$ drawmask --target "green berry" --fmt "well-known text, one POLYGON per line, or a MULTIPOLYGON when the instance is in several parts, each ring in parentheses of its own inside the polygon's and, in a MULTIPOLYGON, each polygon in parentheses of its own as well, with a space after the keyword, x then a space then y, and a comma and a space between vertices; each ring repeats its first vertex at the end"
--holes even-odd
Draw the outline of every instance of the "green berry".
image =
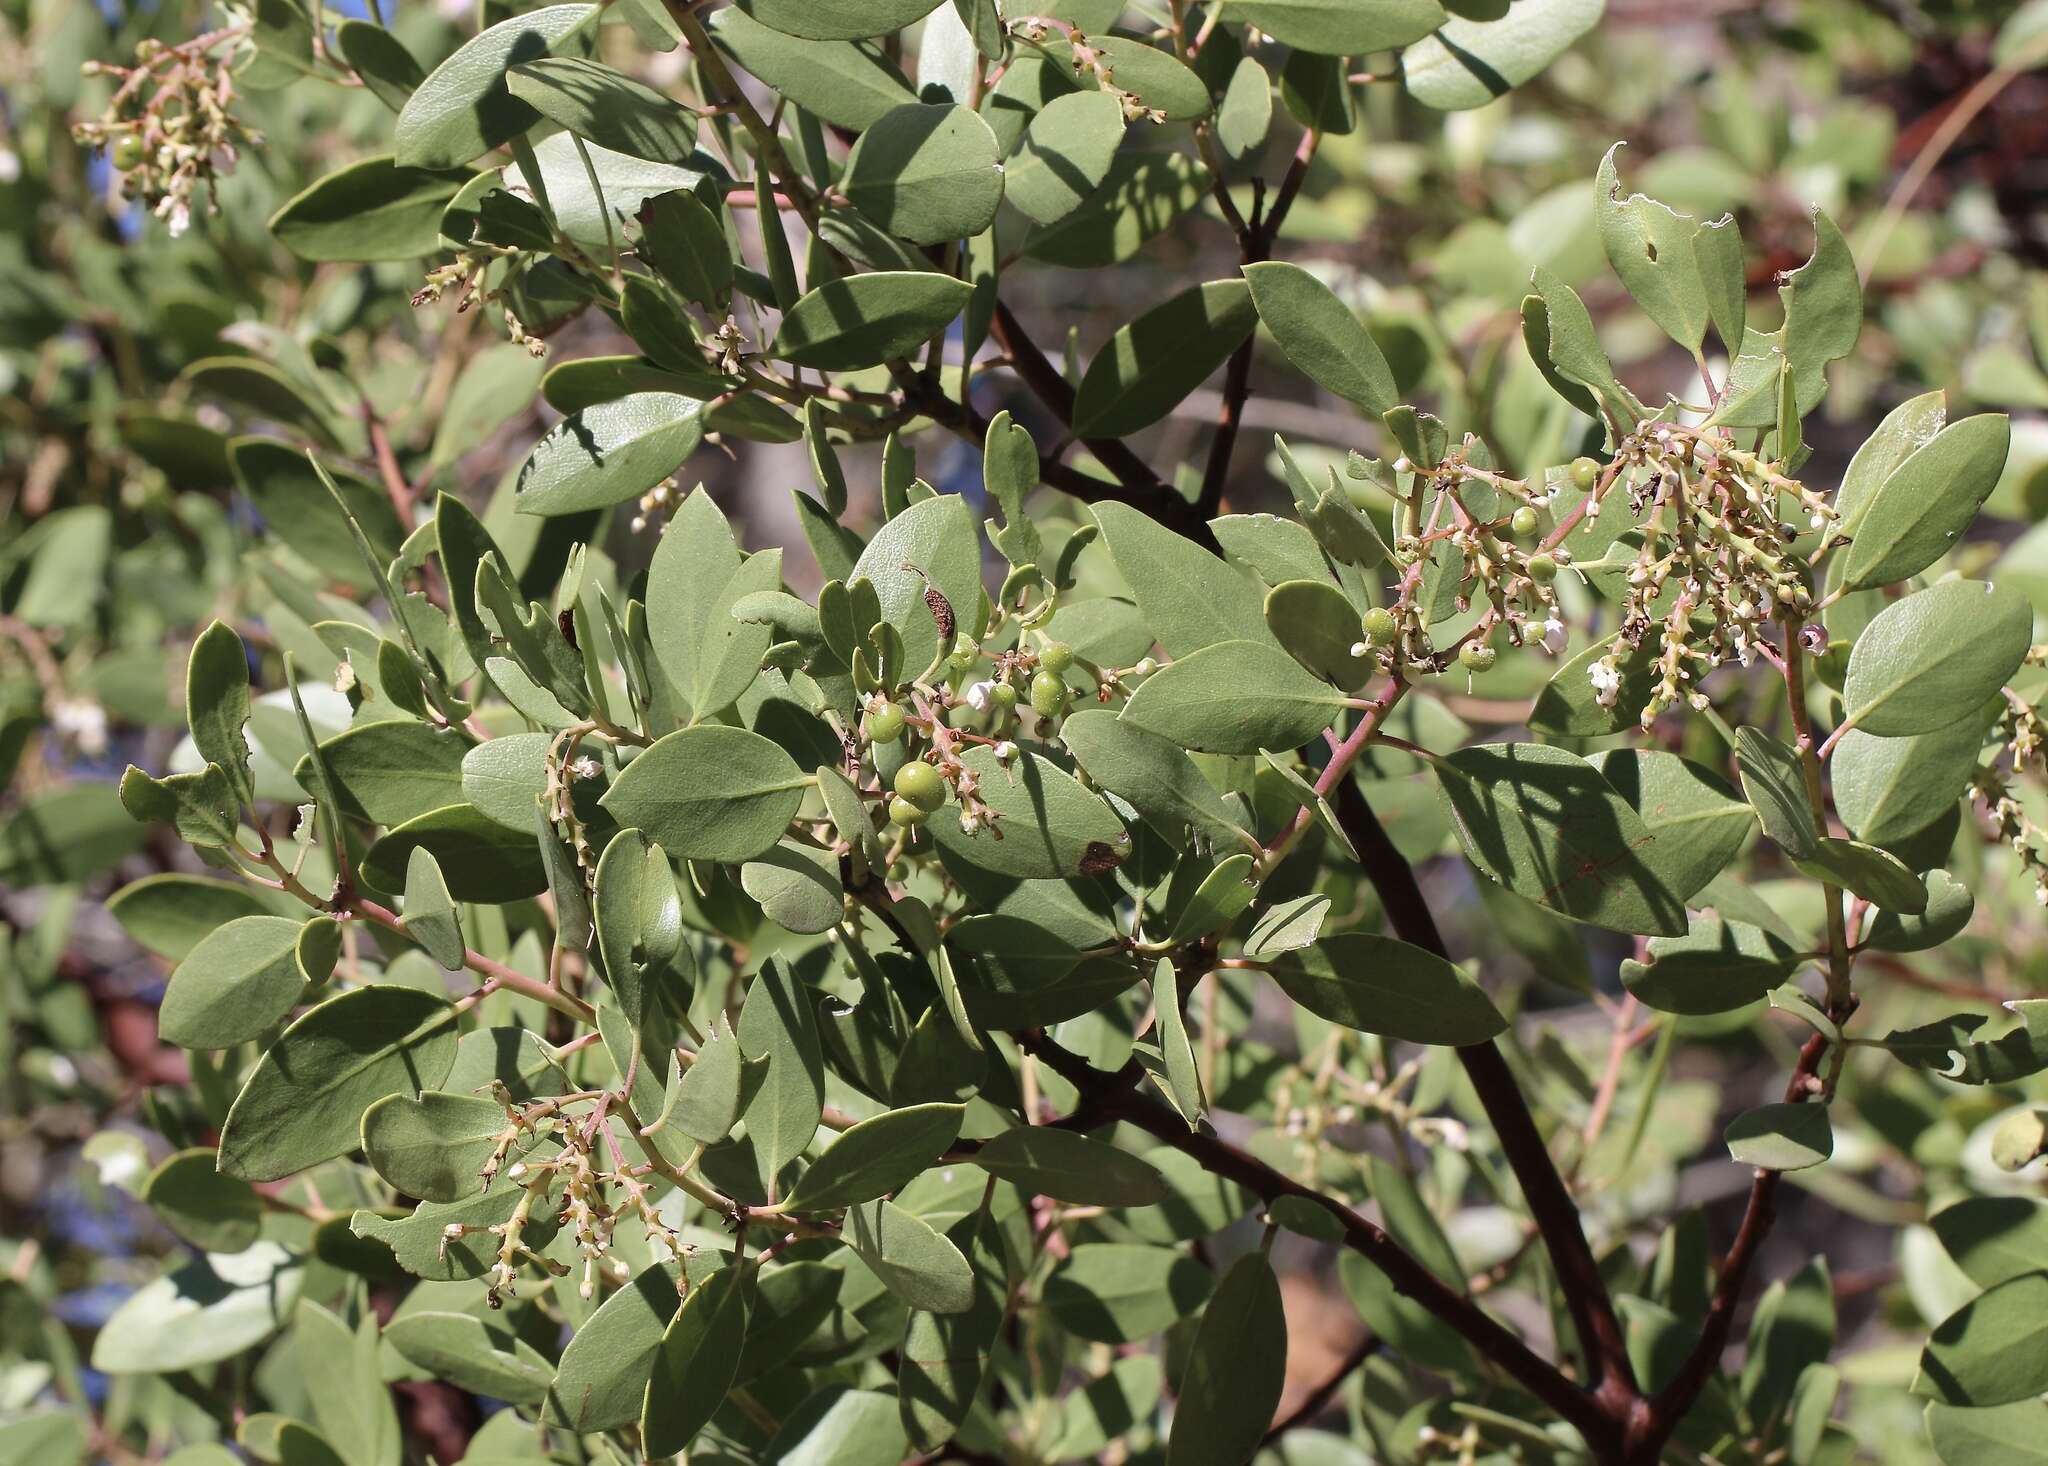
POLYGON ((1046 644, 1039 653, 1039 665, 1047 671, 1057 675, 1063 674, 1074 664, 1074 651, 1067 643, 1055 641, 1046 644))
POLYGON ((990 691, 990 698, 995 708, 1003 715, 1014 711, 1019 701, 1018 690, 1014 685, 1006 682, 998 682, 990 691))
POLYGON ((1069 688, 1061 677, 1048 670, 1041 670, 1033 676, 1030 692, 1031 705, 1040 716, 1046 718, 1057 718, 1067 710, 1071 696, 1069 688))
POLYGON ((1554 557, 1546 553, 1540 553, 1531 557, 1527 563, 1527 571, 1530 578, 1540 584, 1549 584, 1554 580, 1558 569, 1558 563, 1554 557))
POLYGON ((1539 523, 1539 518, 1533 507, 1524 505, 1517 508, 1511 517, 1511 528, 1515 534, 1525 536, 1534 533, 1539 523))
POLYGON ((144 161, 145 149, 141 139, 132 135, 127 135, 120 138, 112 147, 111 160, 114 167, 124 172, 133 170, 144 161))
POLYGON ((893 743, 902 736, 906 721, 904 711, 893 702, 885 702, 870 708, 866 716, 866 729, 870 740, 880 743, 893 743))
POLYGON ((1496 662, 1498 657, 1497 650, 1491 646, 1480 642, 1468 641, 1459 648, 1459 663, 1470 672, 1477 673, 1488 671, 1496 662))
POLYGON ((1375 646, 1384 646, 1392 641, 1398 629, 1397 620, 1389 610, 1378 606, 1365 611, 1362 617, 1362 628, 1366 641, 1375 646))
POLYGON ((1599 477, 1600 466, 1593 458, 1581 456, 1574 459, 1569 467, 1569 474, 1575 486, 1582 490, 1591 489, 1599 477))
POLYGON ((900 801, 906 801, 921 811, 928 812, 935 810, 945 803, 947 794, 946 782, 935 767, 920 760, 912 760, 898 770, 893 781, 894 790, 900 801))
POLYGON ((928 818, 928 812, 904 798, 898 797, 891 800, 889 807, 889 818, 895 825, 908 829, 922 825, 928 818))

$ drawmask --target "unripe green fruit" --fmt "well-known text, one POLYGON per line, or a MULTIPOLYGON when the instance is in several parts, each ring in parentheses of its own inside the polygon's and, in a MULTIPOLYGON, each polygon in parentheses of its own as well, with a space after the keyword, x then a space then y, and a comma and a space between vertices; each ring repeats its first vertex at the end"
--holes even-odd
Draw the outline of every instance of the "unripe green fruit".
POLYGON ((1569 467, 1569 473, 1574 485, 1583 490, 1592 488, 1599 476, 1599 464, 1591 457, 1581 456, 1574 459, 1569 467))
POLYGON ((902 736, 906 720, 903 710, 891 701, 870 708, 866 716, 866 727, 869 738, 873 741, 883 743, 892 743, 902 736))
POLYGON ((1034 675, 1030 691, 1031 706, 1041 717, 1050 718, 1058 717, 1068 709, 1071 693, 1062 678, 1050 671, 1042 670, 1034 675))
POLYGON ((897 771, 893 783, 897 796, 923 812, 933 811, 945 803, 947 794, 946 782, 935 767, 922 761, 911 761, 897 771))
POLYGON ((1039 653, 1039 663, 1042 668, 1054 674, 1063 674, 1074 664, 1074 651, 1066 642, 1048 642, 1039 653))
POLYGON ((119 139, 112 148, 111 159, 114 167, 124 172, 132 170, 141 164, 145 155, 144 143, 132 134, 119 139))
POLYGON ((898 797, 891 800, 889 808, 889 818, 895 825, 908 829, 922 825, 929 817, 928 811, 904 798, 898 797))
POLYGON ((994 684, 990 691, 990 698, 997 711, 1006 714, 1015 710, 1019 700, 1019 695, 1016 686, 1006 682, 994 684))
POLYGON ((1527 570, 1530 578, 1540 584, 1549 584, 1554 580, 1558 569, 1558 562, 1550 554, 1536 554, 1527 561, 1527 570))
POLYGON ((1497 662, 1498 654, 1496 649, 1484 643, 1467 641, 1459 648, 1459 663, 1471 672, 1480 673, 1490 669, 1497 662))
POLYGON ((1534 533, 1539 523, 1539 517, 1532 507, 1524 505, 1515 510, 1511 517, 1511 527, 1515 534, 1524 536, 1534 533))
POLYGON ((1362 627, 1365 638, 1371 645, 1380 646, 1390 643, 1397 632, 1398 624, 1392 613, 1385 608, 1373 607, 1362 614, 1362 627))

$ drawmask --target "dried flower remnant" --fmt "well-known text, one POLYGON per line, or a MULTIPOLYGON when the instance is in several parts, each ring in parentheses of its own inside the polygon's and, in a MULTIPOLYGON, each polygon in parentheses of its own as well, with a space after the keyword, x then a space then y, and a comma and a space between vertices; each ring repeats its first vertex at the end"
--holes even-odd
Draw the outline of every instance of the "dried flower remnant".
POLYGON ((118 174, 120 191, 144 203, 175 238, 187 232, 196 205, 217 213, 219 203, 210 195, 220 179, 232 173, 244 151, 262 144, 262 137, 236 116, 234 70, 244 53, 249 32, 248 25, 236 23, 169 47, 151 38, 138 43, 134 66, 87 62, 86 73, 116 76, 120 81, 100 119, 77 124, 73 134, 82 143, 104 149, 118 174), (209 191, 203 203, 196 198, 203 186, 209 191))

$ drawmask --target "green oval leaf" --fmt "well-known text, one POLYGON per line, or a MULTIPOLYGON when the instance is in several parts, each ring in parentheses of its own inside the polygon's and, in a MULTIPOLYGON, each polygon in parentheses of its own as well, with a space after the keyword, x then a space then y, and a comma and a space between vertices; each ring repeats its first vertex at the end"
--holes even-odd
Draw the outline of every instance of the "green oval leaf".
POLYGON ((841 41, 804 40, 760 23, 739 6, 718 10, 709 20, 716 42, 756 78, 828 124, 860 132, 895 107, 918 100, 902 71, 875 50, 841 41))
POLYGON ((1252 25, 1289 46, 1318 54, 1353 56, 1410 45, 1443 25, 1448 17, 1438 0, 1300 0, 1225 0, 1223 18, 1252 25))
POLYGON ((325 978, 333 967, 314 975, 302 971, 297 954, 303 922, 265 915, 242 917, 227 923, 201 939, 174 971, 159 1010, 158 1033, 167 1042, 194 1049, 221 1049, 256 1038, 291 1011, 312 977, 325 978))
POLYGON ((1362 322, 1323 282, 1296 264, 1268 261, 1243 267, 1260 318, 1287 359, 1319 385, 1376 417, 1397 405, 1400 396, 1385 356, 1362 322))
POLYGON ((912 103, 886 112, 864 131, 848 159, 840 187, 855 207, 889 233, 917 244, 934 245, 979 234, 993 221, 1005 188, 996 138, 986 123, 967 106, 912 103))
POLYGON ((1172 662, 1142 684, 1121 713, 1122 720, 1195 752, 1249 754, 1267 749, 1288 751, 1310 740, 1331 724, 1346 707, 1345 695, 1303 670, 1288 654, 1261 642, 1222 641, 1172 662))
POLYGON ((798 1212, 828 1210, 857 1204, 900 1189, 936 1161, 957 1140, 965 1108, 956 1104, 924 1104, 886 1112, 856 1124, 838 1137, 800 1177, 786 1201, 787 1209, 798 1212))
POLYGON ((577 1328, 564 1349, 544 1406, 543 1419, 586 1434, 638 1424, 649 1378, 668 1325, 680 1305, 675 1264, 663 1262, 642 1269, 629 1283, 615 1291, 577 1328))
POLYGON ((790 35, 815 40, 857 40, 884 35, 901 29, 932 11, 941 0, 742 0, 742 8, 762 23, 790 35))
POLYGON ((1513 892, 1572 919, 1616 931, 1681 937, 1688 929, 1683 903, 1647 862, 1644 854, 1658 837, 1590 763, 1564 750, 1537 744, 1474 745, 1433 763, 1461 847, 1479 871, 1513 892))
POLYGON ((1225 848, 1257 843, 1239 822, 1240 818, 1185 751, 1169 739, 1128 722, 1106 709, 1086 709, 1069 715, 1060 726, 1061 739, 1094 784, 1125 799, 1180 849, 1182 830, 1189 829, 1225 848))
POLYGON ((1146 1207, 1167 1200, 1173 1193, 1158 1169, 1145 1159, 1100 1140, 1063 1129, 1027 1125, 1006 1130, 982 1144, 974 1156, 976 1166, 1022 1189, 1073 1204, 1113 1207, 1146 1207))
POLYGON ((220 1170, 255 1182, 280 1179, 358 1147, 361 1116, 372 1103, 388 1095, 437 1087, 455 1061, 457 1013, 444 997, 410 988, 371 984, 339 995, 305 1013, 266 1051, 232 1105, 220 1131, 220 1170))
POLYGON ((234 1255, 206 1255, 171 1271, 130 1295, 102 1325, 92 1347, 91 1366, 108 1374, 160 1373, 191 1369, 235 1356, 278 1331, 290 1319, 304 1274, 301 1260, 274 1242, 262 1242, 234 1255))
POLYGON ((968 748, 960 760, 978 781, 978 796, 996 816, 993 826, 984 824, 971 835, 962 831, 956 820, 940 815, 930 827, 935 842, 945 851, 979 868, 1022 879, 1068 878, 1107 872, 1129 856, 1132 838, 1109 805, 1055 764, 1035 753, 1024 752, 1005 766, 989 746, 968 748))
POLYGON ((1050 225, 1074 211, 1105 179, 1123 139, 1126 125, 1120 101, 1102 92, 1079 92, 1054 98, 1032 119, 1004 169, 1003 196, 1037 224, 1050 225))
POLYGON ((1313 945, 1269 958, 1271 977, 1291 999, 1318 1016, 1353 1029, 1418 1043, 1463 1045, 1483 1042, 1502 1032, 1507 1024, 1483 990, 1457 966, 1433 953, 1398 940, 1369 933, 1344 933, 1323 937, 1313 945))
POLYGON ((658 163, 683 163, 695 151, 697 115, 669 97, 601 63, 576 57, 549 57, 512 66, 505 76, 510 94, 562 128, 612 151, 658 163))
POLYGON ((1973 521, 2003 472, 2011 444, 2010 418, 1989 412, 1952 423, 1915 450, 1887 475, 1859 519, 1847 549, 1842 584, 1848 591, 1879 586, 1917 574, 1950 550, 1973 521))
POLYGON ((673 1456, 683 1451, 719 1410, 739 1368, 739 1349, 748 1335, 748 1273, 735 1262, 691 1287, 662 1336, 662 1345, 655 1353, 641 1414, 641 1444, 649 1456, 673 1456))
POLYGON ((541 516, 571 514, 634 500, 678 470, 703 439, 703 402, 664 392, 642 392, 587 407, 549 429, 518 470, 515 504, 520 513, 541 516))
POLYGON ((736 863, 754 859, 774 846, 796 813, 811 782, 777 743, 745 729, 701 724, 660 738, 631 762, 604 797, 603 805, 623 825, 637 827, 676 858, 736 863))
POLYGON ((441 249, 441 215, 470 175, 464 172, 401 166, 389 155, 361 159, 319 179, 281 206, 268 222, 272 234, 295 255, 305 260, 359 262, 418 259, 441 249))
POLYGON ((492 1098, 430 1091, 415 1097, 404 1093, 390 1094, 365 1110, 361 1124, 361 1146, 372 1167, 401 1194, 432 1202, 453 1202, 482 1191, 484 1184, 480 1171, 494 1154, 500 1134, 513 1127, 504 1107, 492 1098))
POLYGON ((1402 54, 1402 76, 1408 93, 1423 104, 1442 110, 1479 108, 1534 77, 1599 22, 1606 0, 1517 0, 1500 19, 1479 21, 1453 16, 1437 32, 1418 41, 1402 54))
POLYGON ((1819 1103, 1779 1103, 1754 1108, 1734 1118, 1724 1134, 1732 1158, 1741 1164, 1774 1171, 1800 1170, 1823 1163, 1833 1154, 1833 1134, 1827 1107, 1819 1103))
POLYGON ((380 894, 401 895, 404 889, 413 849, 427 848, 449 879, 449 891, 458 900, 487 904, 504 904, 541 893, 547 884, 538 843, 534 837, 531 810, 523 833, 490 818, 472 804, 462 803, 435 809, 393 827, 366 852, 358 870, 365 884, 380 894))
POLYGON ((1149 1339, 1198 1308, 1209 1299, 1215 1282, 1209 1269, 1182 1252, 1170 1248, 1120 1243, 1085 1243, 1074 1247, 1064 1263, 1046 1278, 1041 1295, 1046 1308, 1062 1327, 1083 1338, 1111 1344, 1131 1343, 1149 1339))
POLYGON ((930 271, 905 271, 862 274, 827 282, 800 298, 783 319, 767 354, 795 365, 835 371, 859 370, 907 355, 947 326, 965 307, 974 290, 970 283, 930 271))
POLYGON ((139 1195, 180 1239, 205 1252, 225 1254, 241 1253, 257 1241, 265 1211, 262 1199, 247 1181, 218 1172, 214 1150, 196 1147, 173 1154, 151 1172, 139 1195))
POLYGON ((1913 1391, 1946 1404, 1979 1408, 2004 1405, 2048 1393, 2048 1272, 2035 1271, 2003 1282, 1967 1303, 1935 1328, 1922 1354, 1913 1391))
POLYGON ((1279 1283, 1265 1251, 1252 1251, 1239 1258, 1225 1273, 1203 1312, 1180 1385, 1167 1452, 1168 1466, 1237 1466, 1255 1455, 1278 1409, 1287 1374, 1288 1330, 1279 1283))
POLYGON ((1977 581, 1946 581, 1890 604, 1873 619, 1853 646, 1843 688, 1847 722, 1877 736, 1893 737, 1932 732, 1971 716, 2020 668, 2032 639, 2033 611, 2025 597, 2015 590, 1977 581))
POLYGON ((1221 280, 1189 288, 1119 329, 1089 365, 1076 392, 1072 429, 1083 438, 1118 437, 1152 424, 1166 415, 1231 355, 1250 333, 1259 317, 1248 285, 1242 280, 1221 280))
POLYGON ((593 4, 565 4, 546 7, 496 23, 462 45, 421 82, 406 101, 397 121, 394 140, 396 162, 410 167, 451 168, 466 164, 538 122, 540 114, 508 91, 505 74, 511 66, 545 56, 596 16, 600 7, 593 4))

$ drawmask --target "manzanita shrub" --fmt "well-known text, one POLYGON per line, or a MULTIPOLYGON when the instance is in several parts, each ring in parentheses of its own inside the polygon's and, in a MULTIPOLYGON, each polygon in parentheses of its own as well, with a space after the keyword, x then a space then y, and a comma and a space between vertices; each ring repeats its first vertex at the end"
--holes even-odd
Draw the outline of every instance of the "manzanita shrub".
MULTIPOLYGON (((1698 368, 1696 383, 1622 381, 1578 292, 1539 269, 1520 308, 1520 348, 1550 397, 1503 455, 1472 392, 1425 412, 1369 327, 1313 272, 1272 256, 1317 152, 1380 80, 1424 108, 1473 108, 1533 76, 1599 20, 1599 0, 1047 1, 815 0, 483 6, 474 35, 429 58, 411 14, 348 19, 271 0, 112 68, 108 107, 80 131, 171 233, 203 230, 213 191, 265 145, 237 108, 242 90, 359 88, 389 147, 320 178, 270 220, 277 241, 316 263, 425 259, 418 312, 487 311, 515 349, 397 433, 336 338, 252 334, 183 373, 211 411, 266 430, 225 441, 225 464, 261 526, 188 657, 184 741, 163 770, 126 769, 121 806, 190 857, 115 894, 114 916, 171 968, 156 1031, 190 1053, 191 1083, 149 1092, 160 1158, 136 1189, 193 1256, 125 1300, 90 1345, 95 1371, 170 1381, 183 1407, 84 1427, 63 1407, 7 1428, 8 1460, 175 1458, 385 1466, 426 1458, 400 1435, 390 1383, 433 1379, 501 1406, 465 1459, 480 1462, 1302 1461, 1782 1462, 2038 1460, 2048 1423, 2048 1212, 2025 1194, 1942 1195, 1930 1219, 1946 1316, 1887 1370, 1838 1368, 1827 1260, 1764 1286, 1755 1262, 1792 1174, 1828 1181, 1839 1093, 1860 1072, 1977 1089, 1988 1120, 2048 1065, 2048 1000, 1883 1030, 1859 1012, 1874 988, 1933 984, 1984 880, 2048 882, 2028 790, 2044 751, 2032 601, 1956 552, 2007 460, 2009 423, 1919 394, 1891 409, 1833 484, 1805 478, 1808 421, 1863 324, 1864 296, 1844 235, 1816 209, 1809 260, 1757 293, 1740 231, 1630 192, 1610 151, 1591 203, 1612 278, 1698 368), (1782 1092, 1725 1127, 1748 1197, 1729 1236, 1668 1190, 1670 1047, 1680 1031, 1768 1035, 1782 1092), (1222 513, 1253 375, 1290 367, 1358 413, 1349 457, 1272 447, 1290 508, 1222 513), (694 460, 741 441, 802 442, 813 479, 793 496, 812 593, 691 484, 694 460), (1328 1255, 1368 1331, 1283 1412, 1291 1339, 1275 1255, 1328 1255), (1032 281, 1134 261, 1130 312, 1095 351, 1034 341, 1014 303, 1032 281), (557 414, 487 523, 449 472, 534 390, 557 414), (1587 987, 1587 951, 1620 968, 1604 1069, 1573 1056, 1534 1012, 1546 984, 1587 987), (1513 981, 1456 959, 1431 903, 1462 877, 1521 954, 1513 981), (1148 459, 1144 433, 1220 372, 1221 415, 1190 464, 1148 459), (1172 239, 1198 207, 1221 215, 1242 257, 1225 279, 1176 279, 1172 239), (978 453, 985 501, 934 490, 917 461, 960 439, 978 453), (1908 1385, 1888 1442, 1836 1420, 1847 1394, 1908 1385), (1037 431, 982 404, 1001 381, 1032 397, 1037 431)), ((68 837, 53 808, 6 827, 9 870, 28 872, 68 837)), ((1993 1143, 2012 1171, 2041 1151, 2041 1112, 2017 1108, 1993 1143)))

